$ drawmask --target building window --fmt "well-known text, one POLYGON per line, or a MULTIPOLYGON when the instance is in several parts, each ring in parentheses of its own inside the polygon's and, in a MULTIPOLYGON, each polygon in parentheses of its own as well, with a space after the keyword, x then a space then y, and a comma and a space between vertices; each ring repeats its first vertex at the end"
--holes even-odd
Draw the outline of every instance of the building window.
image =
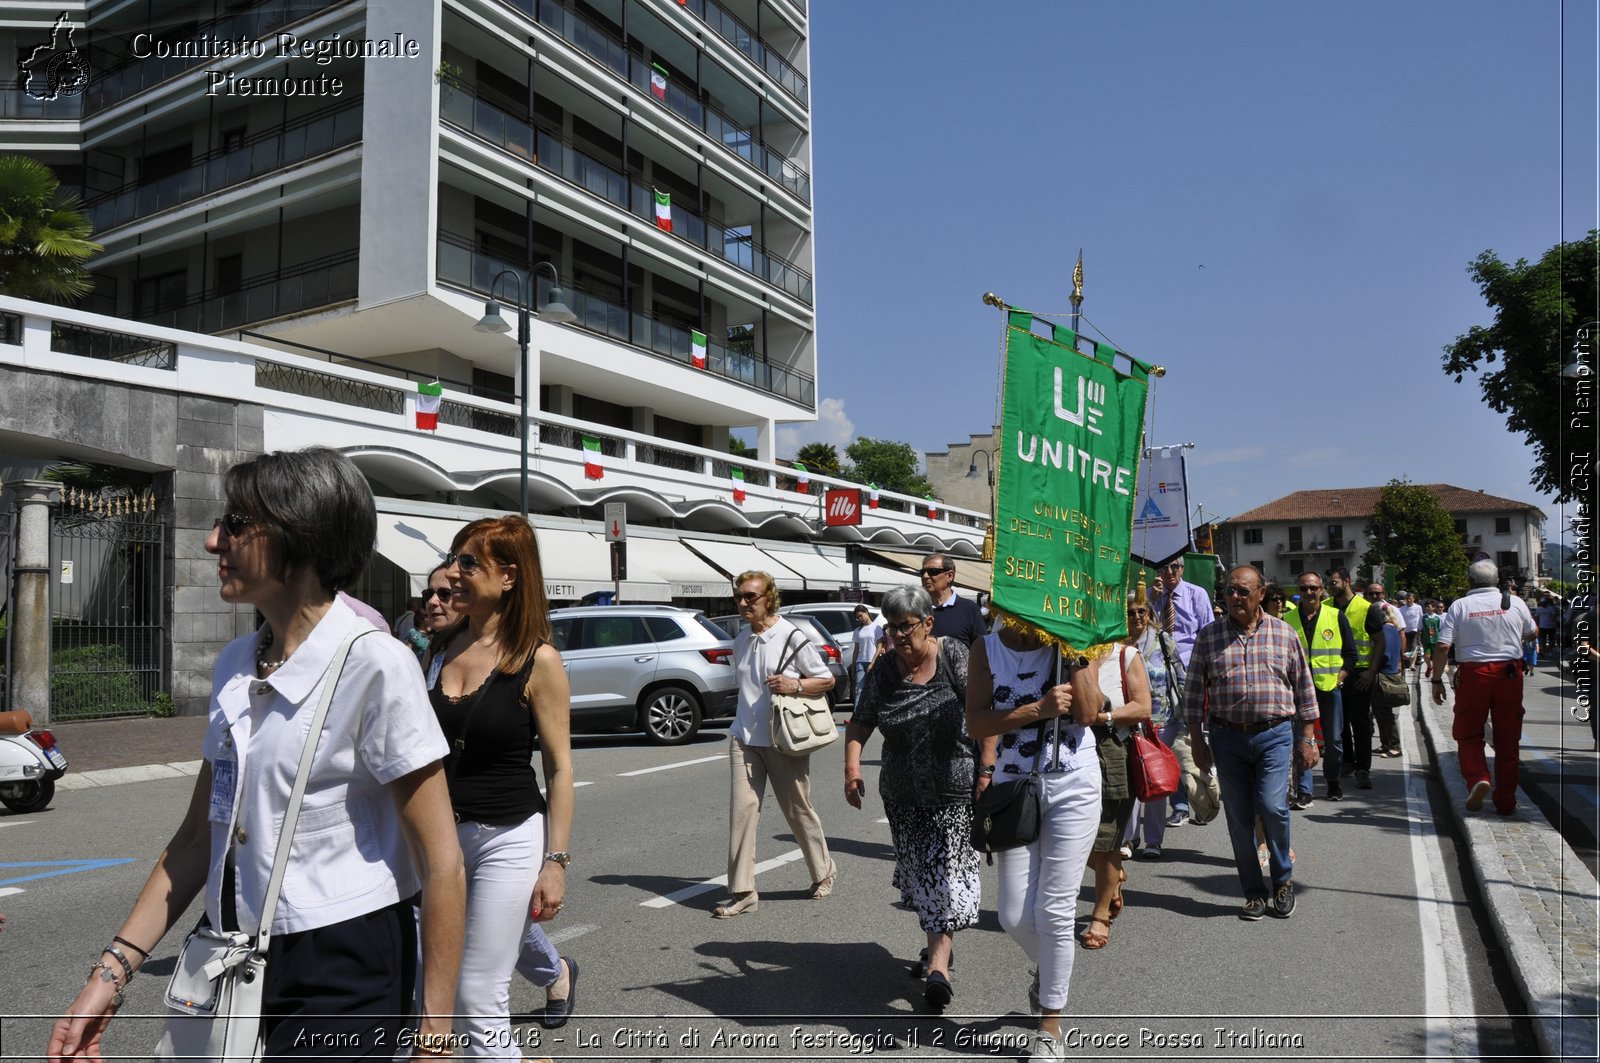
POLYGON ((136 290, 136 316, 149 315, 182 304, 187 293, 186 270, 176 271, 139 279, 136 290))
POLYGON ((1301 574, 1305 571, 1304 566, 1304 562, 1300 559, 1291 559, 1289 562, 1289 571, 1291 576, 1297 576, 1301 574))
POLYGON ((472 394, 478 397, 487 398, 507 402, 517 402, 515 377, 490 371, 474 367, 472 373, 472 394))
POLYGON ((1501 535, 1510 534, 1511 530, 1511 521, 1509 517, 1496 517, 1494 521, 1494 532, 1501 535))
POLYGON ((1464 539, 1467 534, 1467 525, 1465 519, 1455 519, 1453 523, 1457 534, 1464 539))
POLYGON ((1518 563, 1519 555, 1517 551, 1499 551, 1496 556, 1496 564, 1499 569, 1501 577, 1517 577, 1519 573, 1518 563))
POLYGON ((1303 549, 1303 535, 1301 526, 1290 526, 1288 530, 1289 544, 1288 549, 1292 551, 1299 551, 1303 549))
POLYGON ((1327 526, 1327 545, 1330 550, 1342 550, 1344 547, 1344 540, 1342 524, 1331 524, 1327 526))
POLYGON ((1263 540, 1262 535, 1262 529, 1258 528, 1245 528, 1243 542, 1248 545, 1261 544, 1263 540))
POLYGON ((233 152, 243 147, 247 127, 242 125, 223 130, 221 134, 222 148, 228 152, 233 152))
POLYGON ((215 258, 215 291, 222 295, 237 293, 242 288, 242 253, 215 258))

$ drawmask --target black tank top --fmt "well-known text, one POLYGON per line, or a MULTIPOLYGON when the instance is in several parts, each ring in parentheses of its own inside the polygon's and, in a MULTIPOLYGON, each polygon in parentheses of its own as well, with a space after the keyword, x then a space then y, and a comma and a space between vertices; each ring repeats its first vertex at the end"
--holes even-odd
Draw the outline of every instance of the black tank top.
POLYGON ((494 670, 478 690, 455 700, 443 694, 439 680, 442 665, 429 669, 429 697, 450 750, 443 764, 456 819, 492 825, 514 825, 546 809, 532 762, 537 729, 534 715, 523 695, 533 666, 529 665, 516 676, 494 670))

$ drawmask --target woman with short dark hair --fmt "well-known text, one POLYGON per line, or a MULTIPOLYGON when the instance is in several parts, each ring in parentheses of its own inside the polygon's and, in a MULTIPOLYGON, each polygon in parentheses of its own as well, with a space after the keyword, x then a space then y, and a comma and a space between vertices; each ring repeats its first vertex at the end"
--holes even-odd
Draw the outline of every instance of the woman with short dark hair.
POLYGON ((307 723, 331 681, 332 704, 319 739, 271 928, 263 1000, 265 1058, 392 1057, 398 1044, 414 1043, 413 1059, 447 1054, 462 936, 463 874, 441 761, 448 748, 430 709, 415 661, 401 643, 372 627, 334 595, 361 573, 374 546, 376 518, 372 495, 358 469, 336 450, 313 449, 267 454, 230 470, 223 481, 227 501, 204 546, 217 560, 221 599, 232 605, 251 605, 266 619, 260 630, 230 642, 216 664, 204 758, 187 811, 125 921, 66 1015, 56 1022, 47 1052, 52 1058, 100 1059, 102 1035, 131 976, 203 888, 206 920, 218 930, 257 930, 278 837, 307 735, 307 723), (413 904, 420 888, 423 986, 421 1034, 412 1037, 418 930, 413 904), (332 666, 348 650, 342 672, 332 666))

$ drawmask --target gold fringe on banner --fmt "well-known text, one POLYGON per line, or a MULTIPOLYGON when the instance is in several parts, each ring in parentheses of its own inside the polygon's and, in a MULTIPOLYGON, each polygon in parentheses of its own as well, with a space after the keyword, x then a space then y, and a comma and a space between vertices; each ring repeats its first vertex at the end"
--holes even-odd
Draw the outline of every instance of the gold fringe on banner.
POLYGON ((1117 643, 1105 643, 1087 647, 1077 647, 1045 630, 995 606, 992 601, 987 605, 997 624, 1037 637, 1047 645, 1053 645, 1069 658, 1083 657, 1093 661, 1103 660, 1117 650, 1117 643))

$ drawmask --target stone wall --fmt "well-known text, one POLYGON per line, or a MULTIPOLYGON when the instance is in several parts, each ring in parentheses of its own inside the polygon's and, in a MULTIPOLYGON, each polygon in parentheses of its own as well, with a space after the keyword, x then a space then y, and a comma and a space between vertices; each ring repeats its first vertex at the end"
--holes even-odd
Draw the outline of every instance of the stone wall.
POLYGON ((926 477, 935 490, 935 495, 947 504, 992 515, 989 478, 996 449, 997 430, 989 434, 973 434, 967 443, 951 444, 945 452, 931 452, 926 455, 926 477), (978 476, 969 478, 966 474, 975 462, 978 476))

